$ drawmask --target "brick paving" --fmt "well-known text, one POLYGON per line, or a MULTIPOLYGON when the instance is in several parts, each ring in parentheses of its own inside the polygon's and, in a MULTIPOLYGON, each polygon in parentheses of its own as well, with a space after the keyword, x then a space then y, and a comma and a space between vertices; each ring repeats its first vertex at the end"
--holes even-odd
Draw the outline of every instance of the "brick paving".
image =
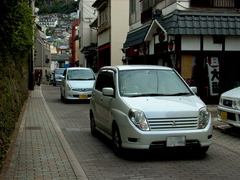
POLYGON ((70 161, 61 138, 56 130, 55 124, 51 121, 51 115, 46 107, 44 99, 41 93, 40 87, 35 87, 35 90, 30 92, 30 96, 26 105, 22 120, 14 147, 12 153, 10 160, 9 167, 5 167, 7 170, 7 172, 2 172, 2 179, 7 180, 18 180, 22 179, 26 180, 31 179, 65 179, 63 180, 72 179, 80 179, 74 170, 73 166, 70 161))
MULTIPOLYGON (((124 159, 117 158, 108 147, 107 142, 105 144, 97 138, 93 138, 90 134, 88 118, 88 111, 85 109, 78 109, 81 113, 80 117, 76 121, 75 113, 75 109, 70 110, 69 115, 74 116, 70 122, 70 116, 66 122, 64 117, 62 122, 57 117, 60 128, 59 128, 46 104, 45 100, 42 95, 41 87, 35 87, 35 91, 31 91, 23 116, 16 141, 14 143, 12 154, 10 160, 10 164, 6 167, 6 171, 2 173, 1 179, 6 180, 12 180, 53 179, 57 180, 78 179, 100 179, 165 179, 239 179, 240 173, 238 170, 239 164, 237 160, 240 150, 240 143, 239 139, 218 131, 214 131, 216 137, 207 157, 198 159, 184 157, 180 158, 176 157, 157 157, 145 154, 145 158, 139 160, 124 159), (66 139, 68 139, 71 147, 67 144, 66 139), (85 145, 79 148, 80 143, 85 145), (224 171, 227 169, 231 169, 231 171, 224 171), (71 149, 75 152, 75 156, 71 149), (228 164, 232 166, 228 168, 228 164), (63 132, 66 138, 63 137, 63 132)), ((225 124, 216 121, 216 105, 210 105, 209 108, 213 116, 214 129, 228 130, 225 124)), ((67 105, 55 103, 60 106, 67 107, 67 105)), ((65 116, 67 115, 59 113, 59 116, 65 116)), ((60 107, 58 111, 64 111, 60 107)), ((56 100, 51 99, 53 103, 56 100)))

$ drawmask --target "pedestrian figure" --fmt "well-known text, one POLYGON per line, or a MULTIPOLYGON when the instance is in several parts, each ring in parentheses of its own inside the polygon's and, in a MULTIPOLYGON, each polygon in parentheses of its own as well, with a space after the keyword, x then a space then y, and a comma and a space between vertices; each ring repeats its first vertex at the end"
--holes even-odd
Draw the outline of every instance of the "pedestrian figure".
POLYGON ((39 73, 38 69, 35 69, 34 75, 35 83, 36 84, 38 84, 38 81, 39 77, 38 79, 39 73))
POLYGON ((38 84, 36 85, 40 86, 41 83, 42 71, 41 69, 40 72, 38 74, 38 84))

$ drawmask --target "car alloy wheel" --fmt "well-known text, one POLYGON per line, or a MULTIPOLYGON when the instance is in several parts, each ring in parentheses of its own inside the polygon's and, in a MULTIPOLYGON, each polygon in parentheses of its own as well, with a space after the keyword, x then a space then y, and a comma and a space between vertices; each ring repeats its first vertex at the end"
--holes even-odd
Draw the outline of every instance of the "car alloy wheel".
POLYGON ((120 133, 118 128, 116 124, 113 129, 112 137, 113 143, 113 150, 115 154, 115 155, 120 156, 121 156, 123 152, 122 147, 122 143, 120 133))

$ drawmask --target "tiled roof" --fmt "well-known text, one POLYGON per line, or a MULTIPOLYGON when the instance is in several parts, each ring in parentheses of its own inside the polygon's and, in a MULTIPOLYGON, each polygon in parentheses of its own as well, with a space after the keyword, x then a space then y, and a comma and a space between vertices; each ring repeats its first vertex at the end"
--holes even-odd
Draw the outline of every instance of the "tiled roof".
POLYGON ((129 32, 127 36, 126 42, 124 44, 124 48, 129 47, 134 45, 139 44, 143 42, 146 34, 148 30, 150 25, 148 25, 138 30, 133 32, 129 32))
POLYGON ((168 34, 175 35, 230 35, 240 35, 240 13, 223 13, 225 12, 220 13, 198 12, 175 11, 174 13, 168 16, 157 18, 156 18, 163 27, 164 27, 168 34))
MULTIPOLYGON (((240 35, 240 13, 223 13, 225 12, 220 13, 200 12, 185 11, 181 11, 176 10, 171 15, 160 17, 155 18, 161 25, 169 35, 240 35)), ((143 42, 147 32, 148 32, 150 25, 148 25, 136 30, 128 33, 126 41, 124 44, 124 48, 130 47, 134 45, 139 44, 143 42)))

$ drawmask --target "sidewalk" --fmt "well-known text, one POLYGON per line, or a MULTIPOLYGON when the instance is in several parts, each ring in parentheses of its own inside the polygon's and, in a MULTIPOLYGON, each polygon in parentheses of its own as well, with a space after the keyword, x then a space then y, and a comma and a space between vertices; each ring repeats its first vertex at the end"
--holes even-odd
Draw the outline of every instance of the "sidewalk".
POLYGON ((1 179, 8 180, 14 180, 47 179, 65 179, 63 180, 72 179, 87 179, 84 172, 67 142, 61 130, 57 124, 48 107, 42 94, 41 87, 39 86, 35 86, 35 90, 31 91, 23 113, 20 126, 16 136, 16 141, 11 143, 13 143, 11 151, 12 151, 9 162, 2 170, 1 179))

